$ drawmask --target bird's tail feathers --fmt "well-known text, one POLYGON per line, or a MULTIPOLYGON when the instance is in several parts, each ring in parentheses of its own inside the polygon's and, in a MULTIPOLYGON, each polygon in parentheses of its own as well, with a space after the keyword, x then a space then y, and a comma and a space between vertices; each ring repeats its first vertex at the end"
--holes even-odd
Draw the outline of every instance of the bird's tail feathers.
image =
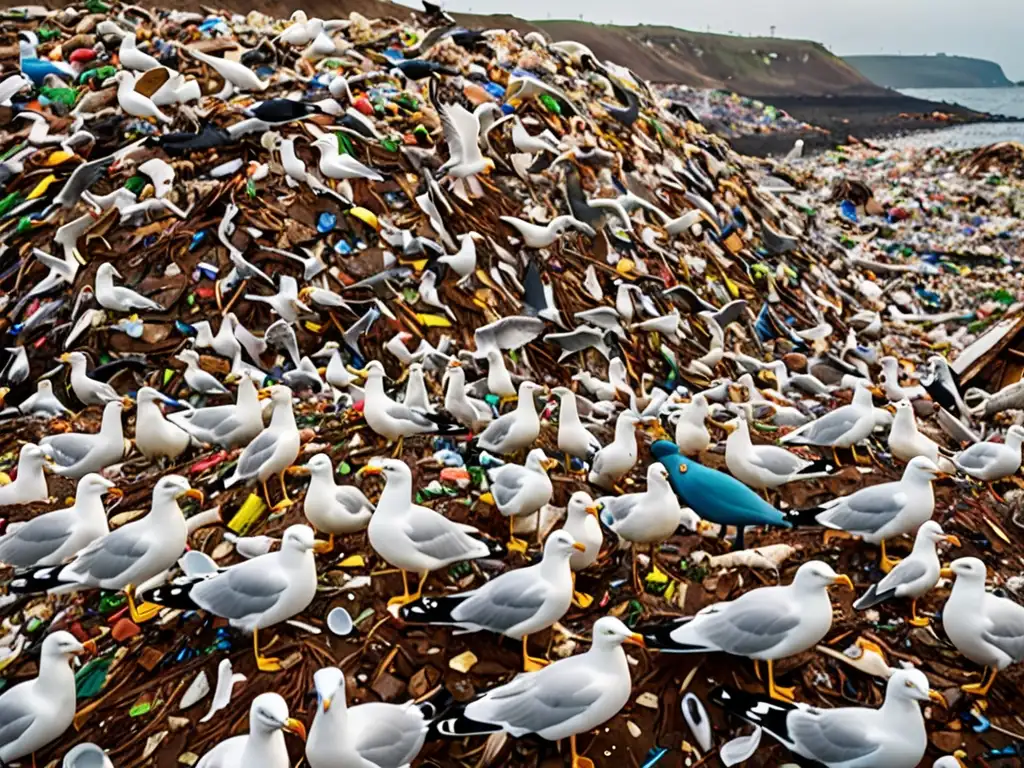
POLYGON ((871 585, 867 592, 855 601, 853 604, 854 609, 860 611, 866 610, 881 604, 891 599, 895 596, 895 590, 887 590, 882 592, 878 592, 877 585, 871 585))
POLYGON ((175 609, 188 611, 200 608, 190 597, 191 587, 207 578, 207 575, 192 577, 183 577, 140 594, 140 600, 175 609))
POLYGON ((445 712, 438 718, 431 723, 427 736, 428 740, 448 739, 456 739, 476 735, 485 735, 502 731, 502 726, 473 720, 464 714, 465 704, 459 704, 445 712))
POLYGON ((832 460, 821 458, 814 461, 808 466, 793 475, 795 479, 809 479, 830 476, 837 468, 832 460))
POLYGON ((762 728, 784 744, 792 744, 786 723, 787 715, 797 707, 787 702, 771 698, 762 694, 753 694, 728 686, 721 686, 710 693, 710 701, 732 714, 754 725, 762 728))
POLYGON ((642 635, 647 648, 669 652, 683 653, 700 652, 705 652, 709 651, 708 647, 681 643, 670 635, 680 627, 692 621, 693 617, 685 617, 665 624, 655 624, 637 627, 637 632, 642 635))
POLYGON ((450 624, 457 623, 452 617, 452 612, 466 599, 467 595, 451 595, 449 596, 426 596, 402 606, 399 611, 399 617, 406 622, 416 624, 450 624))
POLYGON ((817 506, 800 510, 792 509, 784 513, 787 519, 793 527, 807 527, 822 526, 816 517, 825 511, 824 507, 817 506))
POLYGON ((56 565, 54 566, 42 566, 16 571, 13 577, 6 585, 7 594, 41 594, 56 588, 73 584, 72 580, 59 578, 66 565, 56 565))

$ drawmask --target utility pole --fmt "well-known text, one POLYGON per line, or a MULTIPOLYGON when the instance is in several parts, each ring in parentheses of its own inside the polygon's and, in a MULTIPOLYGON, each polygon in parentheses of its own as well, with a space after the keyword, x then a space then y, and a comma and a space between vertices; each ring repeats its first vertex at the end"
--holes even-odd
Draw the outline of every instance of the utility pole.
POLYGON ((776 33, 776 25, 771 25, 770 28, 770 35, 773 39, 774 38, 776 33))

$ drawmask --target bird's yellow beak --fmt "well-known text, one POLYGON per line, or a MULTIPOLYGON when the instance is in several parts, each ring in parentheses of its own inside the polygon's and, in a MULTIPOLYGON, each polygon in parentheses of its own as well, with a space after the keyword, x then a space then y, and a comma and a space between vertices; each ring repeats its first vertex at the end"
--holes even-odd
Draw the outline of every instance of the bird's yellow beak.
POLYGON ((624 642, 642 647, 646 647, 645 641, 642 635, 638 633, 634 633, 627 637, 624 642))
POLYGON ((373 476, 380 475, 383 471, 381 467, 376 465, 366 464, 355 473, 358 476, 368 475, 373 476))
POLYGON ((188 490, 184 491, 176 497, 176 499, 187 498, 195 499, 201 505, 205 499, 205 495, 200 489, 190 488, 188 490))
POLYGON ((59 361, 63 363, 66 363, 70 361, 70 353, 64 353, 60 356, 59 361))
POLYGON ((854 586, 850 577, 844 574, 840 574, 842 575, 837 576, 833 583, 834 586, 843 585, 852 590, 854 586))
POLYGON ((591 505, 585 508, 586 513, 598 518, 600 510, 598 506, 591 505))
POLYGON ((109 501, 121 500, 124 496, 124 492, 121 488, 114 487, 107 489, 106 494, 109 498, 109 501))
POLYGON ((257 394, 258 400, 264 400, 270 398, 272 394, 270 388, 266 388, 258 390, 257 394))
POLYGON ((704 520, 700 520, 697 525, 696 532, 701 533, 709 532, 714 530, 714 524, 708 521, 704 520))
POLYGON ((733 422, 725 422, 718 425, 724 430, 724 431, 731 434, 733 432, 737 429, 737 425, 733 422))
POLYGON ((941 578, 952 579, 956 576, 951 568, 946 567, 941 569, 939 574, 941 578))
POLYGON ((86 654, 91 655, 95 655, 97 652, 97 646, 95 640, 90 639, 82 643, 83 649, 77 654, 79 655, 86 654))
POLYGON ((328 712, 331 706, 332 700, 331 698, 323 698, 321 701, 323 712, 326 713, 328 712))
POLYGON ((462 365, 461 361, 452 359, 454 360, 449 360, 448 367, 451 368, 458 368, 462 366, 462 365))
POLYGON ((945 541, 957 547, 961 547, 962 545, 960 539, 956 536, 951 534, 944 537, 944 541, 945 541))
POLYGON ((310 475, 311 471, 308 466, 302 465, 296 465, 289 467, 285 472, 290 475, 298 475, 303 476, 310 475))
POLYGON ((951 477, 949 474, 940 470, 935 470, 931 472, 934 479, 939 480, 945 479, 951 477))
POLYGON ((300 721, 290 717, 286 722, 283 730, 290 732, 300 737, 304 741, 306 740, 307 736, 305 725, 300 721))
POLYGON ((546 459, 541 462, 541 466, 547 471, 551 470, 558 466, 559 466, 559 461, 552 459, 546 459))
POLYGON ((929 690, 929 699, 935 702, 944 708, 949 707, 943 695, 935 690, 929 690))
POLYGON ((124 396, 121 400, 123 407, 127 409, 132 407, 134 404, 134 400, 128 396, 124 396))
POLYGON ((574 542, 572 546, 574 550, 582 552, 586 552, 586 546, 579 542, 574 542))

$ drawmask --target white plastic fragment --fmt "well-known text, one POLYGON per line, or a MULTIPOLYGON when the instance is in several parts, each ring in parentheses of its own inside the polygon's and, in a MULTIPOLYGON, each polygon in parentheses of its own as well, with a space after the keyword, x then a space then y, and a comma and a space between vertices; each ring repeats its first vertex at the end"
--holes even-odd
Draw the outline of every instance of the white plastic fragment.
POLYGON ((743 762, 750 758, 756 751, 760 744, 763 729, 756 725, 753 733, 747 736, 738 737, 721 746, 719 753, 719 758, 725 766, 732 766, 743 762))
POLYGON ((703 752, 708 752, 712 746, 712 738, 710 720, 702 701, 692 692, 686 694, 683 698, 681 704, 682 713, 695 739, 703 752))
POLYGON ((200 722, 205 723, 212 719, 215 714, 226 707, 230 702, 235 684, 247 680, 243 674, 233 674, 230 660, 224 658, 218 668, 218 677, 212 703, 210 709, 200 722))
POLYGON ((179 710, 187 709, 202 700, 210 692, 210 686, 206 672, 201 670, 185 692, 182 697, 179 704, 179 710))

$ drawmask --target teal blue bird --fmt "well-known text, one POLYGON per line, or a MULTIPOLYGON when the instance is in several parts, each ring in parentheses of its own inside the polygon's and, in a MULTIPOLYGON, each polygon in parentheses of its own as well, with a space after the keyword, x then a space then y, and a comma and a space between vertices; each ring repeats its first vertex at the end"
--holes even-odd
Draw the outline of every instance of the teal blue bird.
POLYGON ((770 525, 791 528, 793 524, 787 520, 784 514, 769 504, 751 489, 730 475, 704 466, 680 453, 677 444, 667 440, 660 440, 653 443, 651 450, 653 455, 668 471, 670 484, 683 503, 693 509, 700 518, 725 526, 737 527, 736 549, 743 549, 743 535, 745 527, 770 525))

